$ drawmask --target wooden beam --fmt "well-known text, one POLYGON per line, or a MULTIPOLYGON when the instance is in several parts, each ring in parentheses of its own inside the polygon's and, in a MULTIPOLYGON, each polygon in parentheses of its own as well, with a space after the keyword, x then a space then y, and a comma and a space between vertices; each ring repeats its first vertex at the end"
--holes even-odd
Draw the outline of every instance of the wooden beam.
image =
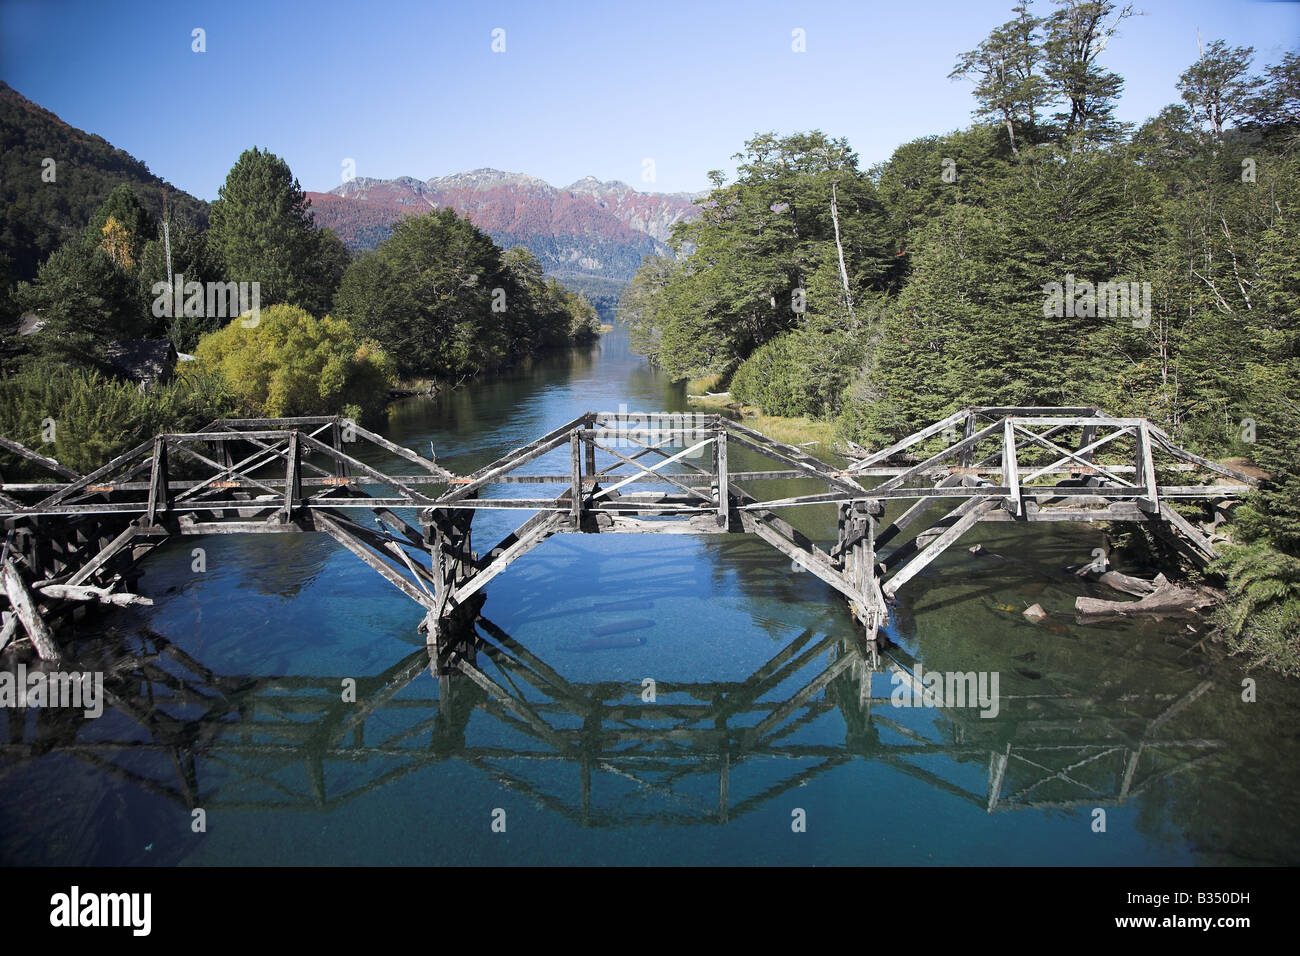
POLYGON ((1002 484, 1008 487, 1010 491, 1007 500, 1011 513, 1021 515, 1021 493, 1019 481, 1016 452, 1015 427, 1011 418, 1005 418, 1003 422, 1003 471, 1002 484))
MULTIPOLYGON (((964 409, 950 415, 939 421, 910 435, 896 443, 873 453, 851 465, 849 470, 855 472, 881 461, 885 461, 893 455, 962 422, 967 420, 969 409, 964 409)), ((972 437, 968 432, 966 438, 972 437)))
POLYGON ((79 473, 61 464, 51 457, 45 456, 33 451, 22 444, 4 437, 0 435, 0 447, 5 449, 21 457, 39 464, 46 469, 66 478, 77 480, 82 477, 79 473))
POLYGON ((728 469, 727 442, 727 432, 724 428, 719 427, 715 441, 715 458, 717 474, 717 523, 719 527, 724 528, 728 526, 730 510, 730 487, 728 469))
POLYGON ((68 578, 65 584, 72 586, 77 586, 88 580, 106 563, 127 547, 138 532, 136 525, 129 525, 96 555, 68 578))
POLYGON ((403 575, 368 549, 338 523, 333 517, 322 511, 313 511, 312 516, 315 527, 328 534, 413 600, 427 609, 434 609, 434 602, 432 598, 413 584, 403 575))
POLYGON ((892 597, 906 583, 935 559, 979 521, 984 513, 998 507, 999 502, 985 500, 962 517, 923 550, 911 561, 895 573, 885 582, 883 590, 887 597, 892 597))
POLYGON ((58 664, 62 664, 62 658, 48 626, 41 616, 36 606, 36 601, 16 568, 12 559, 4 561, 2 574, 4 586, 11 605, 27 632, 39 656, 43 660, 58 664))
POLYGON ((1138 498, 1138 505, 1144 510, 1157 515, 1161 513, 1159 494, 1157 488, 1157 478, 1153 463, 1150 432, 1147 425, 1144 421, 1137 431, 1136 463, 1138 483, 1145 488, 1145 497, 1138 498))

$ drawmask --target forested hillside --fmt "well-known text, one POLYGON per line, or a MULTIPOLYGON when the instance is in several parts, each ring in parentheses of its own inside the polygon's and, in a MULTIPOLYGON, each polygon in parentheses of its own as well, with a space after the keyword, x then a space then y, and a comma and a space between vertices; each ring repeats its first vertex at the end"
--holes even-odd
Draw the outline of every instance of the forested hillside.
POLYGON ((1145 416, 1205 455, 1250 457, 1272 474, 1271 485, 1238 515, 1236 548, 1224 562, 1234 600, 1226 624, 1241 648, 1279 669, 1300 672, 1300 451, 1294 424, 1300 404, 1300 152, 1300 56, 1257 64, 1253 50, 1210 41, 1177 80, 1182 99, 1135 128, 1114 118, 1124 79, 1103 66, 1130 10, 1107 2, 1058 1, 1040 17, 1027 2, 954 64, 952 76, 973 86, 975 125, 903 144, 885 163, 864 171, 847 142, 821 132, 758 135, 745 144, 735 182, 718 175, 701 219, 677 227, 673 240, 691 256, 647 260, 624 296, 621 313, 641 351, 677 378, 717 375, 737 399, 775 415, 809 415, 835 421, 842 438, 877 448, 965 405, 1096 405, 1113 414, 1145 416))
POLYGON ((54 114, 34 104, 0 80, 0 283, 33 279, 39 266, 60 243, 81 230, 117 185, 131 183, 143 207, 156 217, 162 216, 162 190, 166 189, 171 218, 201 228, 206 225, 207 204, 172 186, 150 172, 146 165, 96 135, 71 127, 54 114))

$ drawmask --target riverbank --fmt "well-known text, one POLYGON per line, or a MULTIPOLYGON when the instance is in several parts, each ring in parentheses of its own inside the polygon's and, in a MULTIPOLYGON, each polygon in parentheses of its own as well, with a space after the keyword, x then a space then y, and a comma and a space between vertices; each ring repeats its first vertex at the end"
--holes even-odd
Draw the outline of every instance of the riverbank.
POLYGON ((835 436, 835 423, 804 417, 790 417, 766 415, 757 407, 734 402, 729 392, 697 394, 692 394, 688 387, 687 400, 694 411, 727 415, 772 438, 785 443, 822 451, 830 451, 842 454, 846 453, 835 436))

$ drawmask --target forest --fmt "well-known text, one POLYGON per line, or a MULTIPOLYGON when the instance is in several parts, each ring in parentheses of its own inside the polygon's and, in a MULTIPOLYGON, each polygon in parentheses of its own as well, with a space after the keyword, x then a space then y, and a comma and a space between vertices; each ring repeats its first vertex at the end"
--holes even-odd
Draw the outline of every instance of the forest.
POLYGON ((134 181, 119 182, 74 234, 59 241, 36 268, 31 280, 0 287, 0 318, 6 331, 0 343, 0 432, 75 468, 95 468, 118 451, 162 430, 190 430, 228 414, 283 416, 330 413, 369 418, 384 409, 396 386, 418 383, 425 388, 453 385, 546 348, 595 339, 600 327, 596 311, 582 296, 545 277, 535 258, 521 247, 503 251, 484 233, 450 210, 405 219, 377 249, 354 260, 334 233, 315 224, 309 201, 283 159, 255 147, 239 156, 213 204, 197 213, 182 201, 178 215, 145 204, 150 191, 134 181), (152 343, 175 350, 175 366, 143 377, 122 360, 152 343), (238 301, 212 293, 226 288, 245 291, 238 301))
POLYGON ((1260 666, 1300 675, 1300 443, 1294 425, 1300 399, 1300 249, 1296 219, 1300 204, 1300 56, 1290 52, 1272 64, 1257 64, 1254 50, 1210 40, 1176 80, 1180 98, 1138 126, 1115 118, 1124 79, 1103 65, 1134 9, 1109 2, 1058 2, 1040 17, 1027 0, 1010 9, 1010 19, 956 59, 950 77, 974 94, 972 125, 903 144, 883 163, 863 170, 848 142, 820 131, 756 134, 739 152, 735 182, 716 171, 700 217, 674 229, 675 256, 648 258, 625 291, 619 312, 638 350, 676 379, 699 379, 772 416, 808 416, 833 423, 841 442, 877 448, 968 405, 1096 405, 1111 414, 1147 417, 1185 445, 1213 458, 1245 458, 1269 473, 1263 488, 1235 513, 1232 544, 1214 568, 1229 592, 1218 622, 1230 648, 1260 666))

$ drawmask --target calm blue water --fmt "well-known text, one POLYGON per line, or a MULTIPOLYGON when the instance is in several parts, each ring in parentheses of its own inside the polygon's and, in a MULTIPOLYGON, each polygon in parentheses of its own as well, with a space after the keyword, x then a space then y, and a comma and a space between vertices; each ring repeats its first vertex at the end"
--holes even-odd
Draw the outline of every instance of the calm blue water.
MULTIPOLYGON (((895 613, 886 664, 1000 674, 1000 712, 891 706, 889 673, 871 673, 857 656, 849 611, 831 590, 760 542, 739 536, 558 535, 488 585, 477 664, 487 683, 429 676, 416 605, 324 535, 186 537, 149 556, 140 588, 156 606, 103 618, 78 646, 85 667, 117 668, 115 705, 96 721, 58 710, 0 711, 0 863, 65 864, 1041 864, 1297 863, 1300 859, 1296 687, 1258 673, 1257 701, 1241 701, 1242 669, 1195 651, 1205 626, 1194 620, 1079 626, 1072 615, 1074 597, 1092 587, 1060 572, 1100 544, 1099 529, 984 524, 905 589, 895 613), (1018 612, 1036 601, 1051 613, 1045 625, 1029 625, 1018 612), (203 547, 207 571, 194 572, 192 548, 203 547), (346 678, 357 681, 356 703, 342 701, 346 678), (997 557, 973 557, 965 547, 978 541, 997 557), (204 810, 205 832, 195 832, 193 806, 204 810)), ((590 349, 553 355, 435 401, 411 400, 391 409, 388 436, 465 474, 587 410, 686 410, 684 395, 630 352, 621 329, 590 349)), ((474 547, 485 552, 524 516, 484 510, 474 518, 474 547)), ((834 512, 814 507, 785 515, 824 544, 834 538, 834 512)), ((536 472, 567 470, 567 450, 529 466, 536 472)), ((732 471, 763 464, 733 448, 732 471)), ((516 485, 505 490, 539 498, 552 489, 516 485)))

